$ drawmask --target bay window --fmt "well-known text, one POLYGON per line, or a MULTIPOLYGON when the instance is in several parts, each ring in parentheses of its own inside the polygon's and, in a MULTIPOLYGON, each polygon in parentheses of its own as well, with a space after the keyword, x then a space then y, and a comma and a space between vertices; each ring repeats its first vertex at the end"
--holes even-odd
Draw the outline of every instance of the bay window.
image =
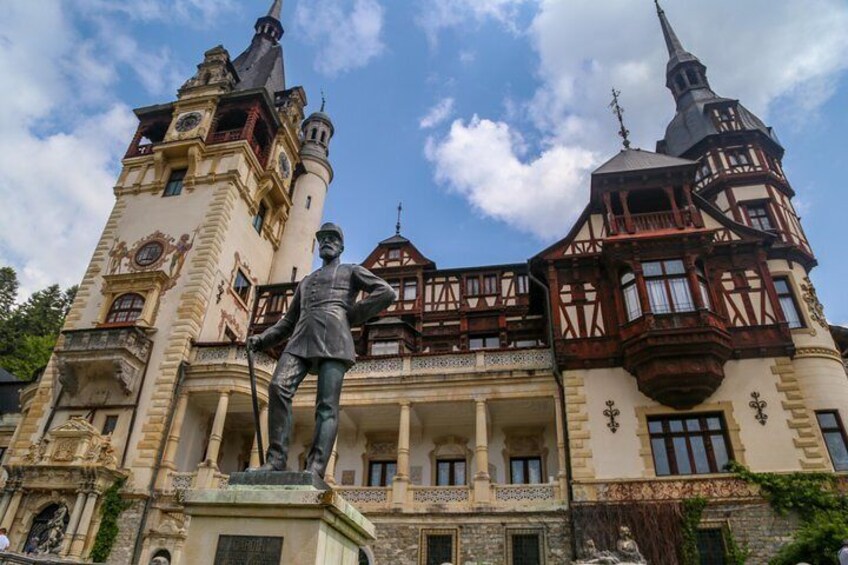
POLYGON ((622 291, 624 296, 625 306, 628 321, 632 321, 642 316, 642 312, 635 275, 631 272, 626 272, 621 278, 622 291))
POLYGON ((695 311, 695 308, 682 260, 676 259, 671 260, 646 262, 642 264, 651 311, 655 314, 664 314, 695 311))

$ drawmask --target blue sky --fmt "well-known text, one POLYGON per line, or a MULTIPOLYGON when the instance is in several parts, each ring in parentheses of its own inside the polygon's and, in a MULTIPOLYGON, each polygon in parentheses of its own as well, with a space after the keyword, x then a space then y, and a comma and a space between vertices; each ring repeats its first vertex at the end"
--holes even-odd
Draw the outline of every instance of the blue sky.
MULTIPOLYGON (((348 261, 362 260, 378 241, 393 234, 397 202, 404 202, 403 233, 442 267, 523 261, 566 233, 588 199, 588 173, 618 150, 617 126, 607 107, 611 85, 620 89, 634 144, 652 150, 674 112, 672 97, 663 85, 666 53, 651 0, 286 0, 283 17, 287 84, 304 86, 314 111, 323 88, 337 131, 330 154, 336 173, 324 215, 346 228, 348 261)), ((79 281, 114 200, 110 190, 136 123, 130 108, 169 101, 209 47, 222 43, 234 57, 249 44, 255 19, 266 11, 271 0, 38 0, 10 0, 0 16, 0 72, 7 87, 0 95, 0 261, 17 267, 26 293, 55 281, 67 286, 79 281)), ((848 100, 848 5, 842 0, 666 0, 663 6, 685 46, 705 63, 715 92, 739 100, 774 127, 787 150, 784 164, 797 193, 796 203, 820 263, 813 276, 831 322, 848 323, 848 302, 840 288, 848 272, 842 245, 846 198, 842 184, 848 100)))

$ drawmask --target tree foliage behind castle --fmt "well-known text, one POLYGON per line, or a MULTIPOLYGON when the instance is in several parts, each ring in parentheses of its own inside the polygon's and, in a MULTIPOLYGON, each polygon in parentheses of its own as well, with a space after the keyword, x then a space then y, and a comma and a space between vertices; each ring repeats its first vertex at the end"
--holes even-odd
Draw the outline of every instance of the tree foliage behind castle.
POLYGON ((34 293, 23 303, 17 304, 19 284, 15 270, 10 267, 0 267, 0 367, 23 380, 31 379, 46 366, 65 318, 76 294, 77 287, 73 286, 63 291, 59 286, 54 284, 34 293))

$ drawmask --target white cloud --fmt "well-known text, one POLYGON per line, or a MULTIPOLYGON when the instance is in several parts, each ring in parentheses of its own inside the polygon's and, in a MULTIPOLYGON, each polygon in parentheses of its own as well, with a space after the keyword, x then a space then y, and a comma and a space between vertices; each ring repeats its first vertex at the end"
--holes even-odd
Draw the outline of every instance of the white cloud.
POLYGON ((111 191, 122 154, 137 122, 127 106, 115 102, 110 89, 119 78, 116 59, 107 57, 100 38, 80 39, 73 26, 73 18, 60 3, 22 1, 4 4, 4 17, 0 22, 0 73, 11 87, 0 91, 0 203, 0 264, 14 266, 19 273, 22 297, 53 282, 68 286, 79 281, 113 202, 111 191), (32 32, 37 29, 50 29, 50 41, 45 41, 42 34, 32 32))
POLYGON ((77 7, 88 15, 118 14, 122 17, 142 21, 170 21, 175 19, 183 23, 196 27, 202 27, 215 21, 225 13, 235 10, 237 6, 233 0, 136 0, 129 2, 122 0, 76 0, 77 7))
POLYGON ((523 142, 506 123, 487 120, 474 116, 467 124, 461 120, 454 121, 447 136, 442 140, 428 139, 425 156, 435 164, 436 179, 467 199, 474 208, 485 215, 503 221, 520 230, 546 238, 552 233, 563 233, 582 210, 585 198, 584 190, 588 172, 597 165, 597 156, 583 148, 559 146, 550 148, 533 160, 524 163, 520 158, 523 142))
POLYGON ((421 129, 429 129, 438 126, 453 115, 455 102, 454 98, 448 97, 442 99, 429 110, 419 121, 419 125, 421 129))
MULTIPOLYGON (((635 145, 652 150, 674 113, 674 101, 665 86, 665 65, 668 57, 656 13, 649 4, 627 0, 568 0, 539 0, 537 13, 527 33, 540 60, 536 74, 540 84, 529 101, 505 100, 506 123, 475 119, 467 126, 456 122, 447 137, 428 139, 427 156, 434 163, 436 180, 464 195, 476 210, 547 240, 563 236, 569 222, 554 223, 553 218, 570 216, 588 200, 588 155, 610 157, 618 150, 617 124, 608 107, 611 86, 621 90, 626 122, 635 145), (545 164, 557 160, 566 163, 559 192, 549 188, 513 207, 504 205, 499 175, 505 164, 523 173, 516 176, 522 190, 545 170, 545 164), (527 137, 540 140, 535 147, 523 147, 529 157, 502 139, 514 134, 519 124, 527 129, 527 137), (488 159, 486 144, 496 143, 498 159, 488 159), (463 153, 452 154, 448 149, 456 150, 462 140, 463 153)), ((810 116, 834 93, 838 79, 848 66, 848 5, 841 0, 750 0, 746 2, 681 0, 666 5, 666 12, 685 47, 706 63, 711 84, 717 94, 738 99, 768 122, 769 114, 779 110, 783 119, 794 116, 797 123, 809 123, 810 116)), ((463 2, 446 2, 446 6, 465 6, 461 16, 467 24, 480 17, 463 2)), ((464 22, 445 17, 435 30, 464 22)))
POLYGON ((472 21, 478 24, 486 20, 494 20, 513 33, 519 31, 514 22, 518 6, 527 2, 527 0, 430 0, 424 3, 416 19, 417 24, 423 29, 431 46, 435 46, 438 42, 439 33, 446 29, 460 26, 472 21))
POLYGON ((311 0, 298 4, 294 14, 295 23, 308 42, 319 47, 314 64, 316 69, 323 74, 330 76, 363 67, 384 52, 385 46, 381 38, 384 21, 384 9, 377 0, 311 0))

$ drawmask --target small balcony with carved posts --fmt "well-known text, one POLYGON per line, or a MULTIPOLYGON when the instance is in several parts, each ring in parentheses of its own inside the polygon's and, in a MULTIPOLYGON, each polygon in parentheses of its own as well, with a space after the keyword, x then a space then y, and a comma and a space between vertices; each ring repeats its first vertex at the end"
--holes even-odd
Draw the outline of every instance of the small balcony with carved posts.
POLYGON ((55 352, 59 376, 59 380, 70 395, 75 396, 83 393, 83 389, 101 389, 114 390, 120 396, 128 397, 136 392, 149 359, 152 343, 145 330, 135 326, 107 327, 64 331, 55 352))
POLYGON ((682 231, 704 228, 704 223, 700 212, 694 205, 688 184, 682 188, 666 187, 662 189, 644 190, 637 192, 625 191, 607 192, 603 195, 606 212, 606 223, 610 236, 628 237, 650 235, 671 234, 682 231))
POLYGON ((211 127, 205 143, 209 145, 242 141, 246 143, 262 167, 266 166, 278 125, 277 120, 267 109, 260 94, 242 99, 228 100, 219 106, 213 119, 211 127))
POLYGON ((131 158, 152 155, 155 147, 164 141, 172 118, 172 104, 137 109, 135 112, 140 122, 135 134, 125 154, 125 158, 131 158))

